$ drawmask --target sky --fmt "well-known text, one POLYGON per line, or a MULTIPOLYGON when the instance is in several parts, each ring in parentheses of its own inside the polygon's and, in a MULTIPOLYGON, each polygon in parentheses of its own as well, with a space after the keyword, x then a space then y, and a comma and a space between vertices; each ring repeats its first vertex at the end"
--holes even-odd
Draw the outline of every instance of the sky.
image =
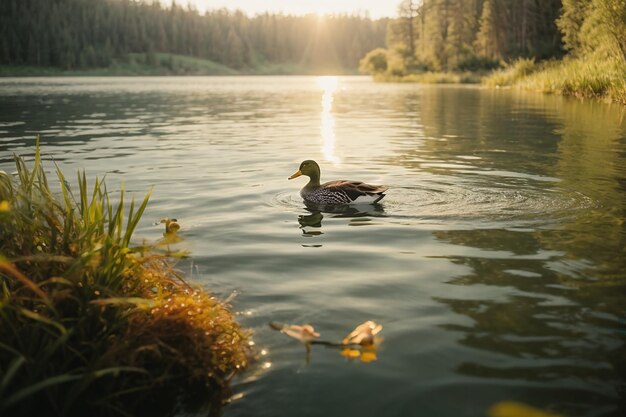
MULTIPOLYGON (((211 9, 220 8, 239 9, 245 12, 249 15, 266 12, 282 12, 288 14, 299 14, 318 13, 322 14, 331 13, 341 13, 368 12, 371 18, 390 17, 395 16, 400 0, 176 0, 176 4, 183 5, 190 3, 195 5, 198 10, 202 12, 211 9)), ((167 0, 163 3, 168 4, 167 0)))

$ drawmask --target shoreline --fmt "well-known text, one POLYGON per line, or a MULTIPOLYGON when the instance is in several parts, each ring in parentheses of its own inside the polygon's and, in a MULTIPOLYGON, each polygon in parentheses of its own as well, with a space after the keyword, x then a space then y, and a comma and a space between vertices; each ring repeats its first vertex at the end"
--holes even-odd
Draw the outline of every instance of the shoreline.
MULTIPOLYGON (((440 72, 431 71, 401 75, 392 75, 381 73, 370 75, 375 83, 385 83, 482 86, 488 88, 506 88, 554 94, 582 99, 592 99, 626 105, 626 65, 617 61, 598 60, 589 62, 581 59, 566 59, 538 62, 531 59, 520 59, 501 68, 492 71, 440 72)), ((179 71, 173 72, 162 66, 148 66, 144 65, 118 66, 80 70, 67 70, 51 67, 15 66, 0 65, 0 79, 18 78, 71 77, 199 77, 298 76, 367 76, 354 71, 339 71, 331 72, 305 71, 298 67, 288 66, 281 70, 276 70, 280 66, 270 66, 257 70, 235 70, 227 67, 219 66, 217 70, 195 67, 184 67, 179 71)), ((183 62, 189 57, 176 57, 183 62)), ((207 61, 202 64, 213 65, 214 63, 207 61)), ((190 58, 196 64, 198 59, 190 58)))
POLYGON ((0 65, 0 78, 17 77, 30 77, 53 76, 61 77, 74 76, 252 76, 273 75, 277 76, 286 75, 359 75, 358 68, 335 68, 331 69, 317 68, 310 69, 294 63, 274 63, 260 62, 251 67, 237 69, 209 60, 190 56, 161 53, 150 55, 146 53, 135 53, 121 57, 113 62, 110 66, 79 69, 65 69, 57 67, 44 67, 28 65, 0 65))

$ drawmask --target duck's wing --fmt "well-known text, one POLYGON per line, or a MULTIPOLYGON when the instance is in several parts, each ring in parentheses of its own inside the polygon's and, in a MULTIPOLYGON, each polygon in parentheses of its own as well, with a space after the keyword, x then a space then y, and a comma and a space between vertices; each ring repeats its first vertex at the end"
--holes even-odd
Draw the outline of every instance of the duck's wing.
POLYGON ((389 188, 385 186, 373 185, 358 181, 338 180, 340 181, 333 181, 322 184, 321 188, 338 192, 346 195, 351 202, 357 202, 360 198, 369 197, 367 200, 373 199, 377 201, 383 197, 382 193, 389 188))

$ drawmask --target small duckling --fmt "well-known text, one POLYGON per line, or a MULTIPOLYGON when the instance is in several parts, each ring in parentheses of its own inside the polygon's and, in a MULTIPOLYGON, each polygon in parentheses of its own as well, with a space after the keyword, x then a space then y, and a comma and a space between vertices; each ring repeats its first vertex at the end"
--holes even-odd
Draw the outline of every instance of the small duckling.
POLYGON ((177 219, 176 219, 165 218, 160 220, 160 224, 165 224, 165 233, 166 235, 175 233, 180 229, 180 225, 177 223, 177 219))

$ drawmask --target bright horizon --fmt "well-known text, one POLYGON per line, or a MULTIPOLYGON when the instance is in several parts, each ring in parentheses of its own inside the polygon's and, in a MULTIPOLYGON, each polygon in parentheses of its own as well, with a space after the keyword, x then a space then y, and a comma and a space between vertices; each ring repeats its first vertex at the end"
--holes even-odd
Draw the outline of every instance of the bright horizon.
MULTIPOLYGON (((291 0, 274 0, 270 1, 258 0, 175 0, 178 5, 185 6, 189 4, 193 5, 201 12, 216 9, 225 8, 231 10, 240 10, 250 15, 261 14, 266 12, 302 15, 314 13, 319 14, 337 14, 368 13, 371 18, 392 17, 396 16, 398 4, 401 0, 386 2, 378 0, 301 0, 297 1, 291 0)), ((169 5, 171 0, 161 0, 162 4, 169 5)))

